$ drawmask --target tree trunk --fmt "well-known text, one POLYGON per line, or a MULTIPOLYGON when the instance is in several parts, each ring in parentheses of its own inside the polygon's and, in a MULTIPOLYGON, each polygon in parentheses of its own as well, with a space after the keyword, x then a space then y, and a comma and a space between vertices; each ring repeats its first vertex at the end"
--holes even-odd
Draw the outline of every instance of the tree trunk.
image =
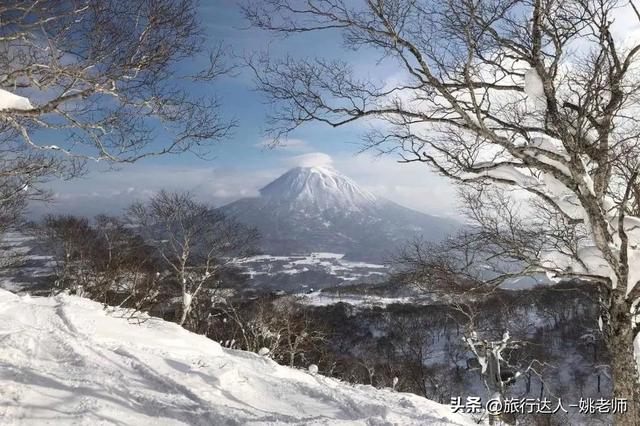
POLYGON ((629 302, 623 299, 623 295, 616 294, 614 298, 610 314, 610 321, 607 339, 608 347, 611 357, 611 369, 613 381, 613 398, 625 399, 628 407, 626 413, 614 413, 614 423, 618 426, 640 426, 640 385, 634 352, 634 339, 635 335, 632 323, 632 317, 630 313, 631 307, 629 302))
POLYGON ((187 316, 189 312, 188 307, 186 306, 182 306, 180 320, 179 318, 178 325, 183 326, 186 321, 187 316))
POLYGON ((191 309, 192 303, 192 296, 188 293, 184 292, 186 293, 183 293, 183 297, 181 313, 180 319, 178 323, 178 325, 183 326, 191 309))

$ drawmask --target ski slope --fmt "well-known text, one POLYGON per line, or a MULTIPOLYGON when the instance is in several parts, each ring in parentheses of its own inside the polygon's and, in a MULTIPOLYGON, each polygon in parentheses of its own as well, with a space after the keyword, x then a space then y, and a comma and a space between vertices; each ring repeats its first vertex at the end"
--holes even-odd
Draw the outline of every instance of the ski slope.
POLYGON ((450 408, 414 395, 374 389, 368 386, 352 386, 336 380, 281 366, 269 359, 252 353, 224 349, 209 339, 186 331, 174 324, 153 318, 137 325, 121 317, 121 312, 105 312, 100 304, 73 296, 40 297, 20 296, 0 289, 0 425, 261 425, 289 424, 304 425, 473 425, 468 418, 451 413, 450 408))

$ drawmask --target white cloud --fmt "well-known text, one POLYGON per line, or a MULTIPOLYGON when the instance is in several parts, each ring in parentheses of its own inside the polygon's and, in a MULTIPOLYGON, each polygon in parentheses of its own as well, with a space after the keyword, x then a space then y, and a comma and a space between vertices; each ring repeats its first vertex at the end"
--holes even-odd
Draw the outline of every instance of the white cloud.
POLYGON ((48 185, 54 194, 53 203, 31 203, 31 215, 36 217, 47 213, 68 213, 91 216, 101 213, 120 214, 132 201, 146 199, 161 189, 177 191, 190 191, 199 199, 215 206, 222 205, 239 198, 258 195, 257 189, 277 176, 278 171, 268 170, 258 170, 251 173, 233 168, 215 167, 182 167, 157 165, 151 166, 137 164, 117 171, 109 171, 93 172, 80 179, 69 181, 53 181, 48 185))
POLYGON ((344 153, 335 155, 333 164, 335 168, 353 179, 375 194, 407 207, 426 213, 445 216, 458 216, 459 205, 456 188, 450 180, 436 174, 423 163, 398 163, 398 157, 391 155, 377 156, 367 153, 356 155, 344 153))
POLYGON ((315 152, 313 153, 303 154, 285 159, 285 164, 289 165, 289 167, 300 167, 329 166, 334 162, 331 156, 327 154, 319 152, 315 152))

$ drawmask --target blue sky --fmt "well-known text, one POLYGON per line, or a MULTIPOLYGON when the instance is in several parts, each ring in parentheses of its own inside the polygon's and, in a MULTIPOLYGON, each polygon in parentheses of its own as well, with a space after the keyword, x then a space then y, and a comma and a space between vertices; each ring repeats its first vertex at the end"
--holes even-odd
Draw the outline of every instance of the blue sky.
MULTIPOLYGON (((226 77, 205 89, 219 98, 225 115, 236 120, 238 125, 233 135, 215 146, 210 159, 204 160, 189 154, 149 159, 111 171, 92 166, 86 176, 69 182, 53 181, 48 184, 55 195, 53 205, 33 204, 31 214, 74 212, 78 214, 117 213, 133 200, 145 198, 161 188, 192 191, 201 199, 217 206, 245 196, 255 195, 258 189, 295 165, 318 162, 329 163, 374 193, 420 211, 441 215, 455 215, 455 192, 444 179, 431 173, 422 165, 397 164, 394 156, 376 157, 374 152, 357 155, 362 136, 369 124, 359 123, 336 129, 320 124, 311 124, 294 131, 287 146, 271 149, 265 148, 265 119, 268 108, 260 94, 255 91, 251 74, 244 69, 232 78, 226 77)), ((201 8, 201 19, 213 44, 222 41, 239 55, 268 50, 274 56, 312 57, 316 56, 349 59, 355 69, 381 81, 393 77, 394 64, 379 62, 375 52, 354 52, 343 47, 341 37, 335 33, 316 33, 284 39, 253 29, 248 29, 236 0, 203 0, 201 8)))

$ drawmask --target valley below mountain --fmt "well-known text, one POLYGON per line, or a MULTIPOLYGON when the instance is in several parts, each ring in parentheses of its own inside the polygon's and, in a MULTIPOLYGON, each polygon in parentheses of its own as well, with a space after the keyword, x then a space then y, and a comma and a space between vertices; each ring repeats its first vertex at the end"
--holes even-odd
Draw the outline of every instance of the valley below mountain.
POLYGON ((426 241, 438 241, 457 230, 461 224, 452 219, 424 214, 377 196, 363 188, 351 179, 331 167, 298 167, 290 170, 261 189, 259 196, 241 199, 221 207, 220 211, 246 225, 255 227, 261 235, 260 244, 261 255, 244 259, 239 263, 247 272, 250 287, 263 290, 293 292, 306 292, 321 288, 359 283, 378 283, 388 278, 390 261, 402 245, 418 237, 426 241))

